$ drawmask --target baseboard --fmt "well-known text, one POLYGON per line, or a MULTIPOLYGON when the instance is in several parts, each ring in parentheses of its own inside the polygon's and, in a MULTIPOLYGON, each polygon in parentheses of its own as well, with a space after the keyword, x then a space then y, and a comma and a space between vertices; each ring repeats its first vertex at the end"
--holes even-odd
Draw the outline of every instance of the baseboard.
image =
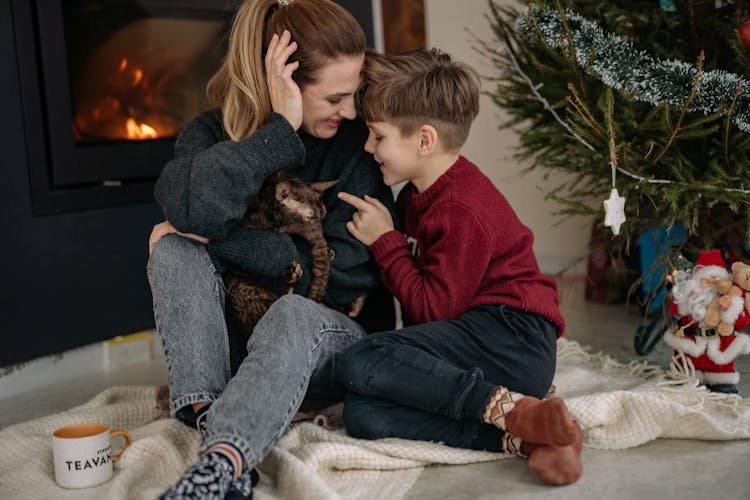
POLYGON ((552 276, 585 276, 587 271, 587 262, 586 258, 580 257, 573 257, 548 255, 546 256, 537 256, 537 261, 541 271, 545 274, 552 276))
POLYGON ((21 363, 0 368, 0 399, 6 398, 54 384, 71 380, 80 377, 119 369, 148 361, 163 356, 155 334, 149 330, 119 337, 21 363))

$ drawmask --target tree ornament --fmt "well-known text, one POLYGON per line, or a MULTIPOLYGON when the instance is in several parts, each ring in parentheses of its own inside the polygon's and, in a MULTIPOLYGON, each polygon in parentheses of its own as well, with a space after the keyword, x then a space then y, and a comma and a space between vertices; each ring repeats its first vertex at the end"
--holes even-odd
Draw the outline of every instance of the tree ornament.
POLYGON ((603 202, 605 213, 605 218, 604 225, 611 228, 614 235, 619 235, 621 225, 625 222, 626 219, 624 211, 625 198, 620 196, 616 188, 612 188, 609 198, 603 202))
POLYGON ((681 253, 679 253, 673 262, 669 262, 673 272, 682 271, 688 272, 693 270, 694 264, 681 253))
POLYGON ((750 51, 750 18, 741 24, 738 28, 738 33, 739 37, 746 49, 746 50, 750 51))
POLYGON ((603 202, 605 213, 604 225, 611 228, 614 235, 619 235, 621 225, 625 222, 626 218, 624 212, 625 198, 620 196, 616 187, 617 167, 618 159, 616 149, 615 138, 612 120, 612 115, 614 111, 613 104, 612 92, 608 91, 606 94, 605 104, 608 116, 607 123, 609 138, 610 167, 611 171, 612 187, 609 198, 603 202))

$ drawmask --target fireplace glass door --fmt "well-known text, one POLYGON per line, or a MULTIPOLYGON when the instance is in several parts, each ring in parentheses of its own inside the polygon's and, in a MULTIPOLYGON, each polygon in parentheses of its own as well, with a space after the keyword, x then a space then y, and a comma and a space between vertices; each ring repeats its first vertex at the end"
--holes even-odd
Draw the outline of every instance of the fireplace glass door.
POLYGON ((213 19, 169 16, 160 18, 158 9, 145 9, 139 5, 103 6, 90 1, 80 0, 63 4, 66 50, 69 63, 69 81, 72 103, 72 131, 77 144, 92 144, 117 141, 142 141, 175 136, 181 126, 205 107, 204 88, 207 79, 215 70, 219 55, 215 52, 221 42, 221 24, 213 19))
POLYGON ((238 2, 207 0, 31 0, 16 0, 13 5, 19 39, 19 63, 28 83, 23 89, 28 128, 44 143, 27 143, 31 167, 39 170, 31 173, 36 213, 88 208, 79 198, 71 203, 71 189, 93 200, 93 205, 150 200, 151 188, 162 167, 173 155, 174 139, 183 125, 209 106, 205 96, 206 84, 221 63, 232 18, 238 2), (136 198, 124 194, 130 189, 136 198), (37 112, 42 119, 32 119, 37 112))
POLYGON ((54 169, 55 184, 123 180, 151 176, 158 171, 146 162, 133 162, 133 155, 126 153, 129 149, 151 151, 163 158, 169 155, 173 138, 187 121, 206 108, 205 85, 220 63, 224 31, 222 10, 207 6, 217 2, 152 1, 66 0, 60 3, 61 16, 53 15, 49 26, 44 26, 45 18, 40 16, 40 34, 53 33, 61 17, 65 44, 49 44, 50 52, 65 51, 63 60, 67 61, 67 99, 48 96, 51 123, 59 124, 62 129, 53 131, 60 137, 51 144, 63 158, 73 154, 73 161, 54 169), (108 152, 106 161, 102 161, 100 154, 103 150, 108 152), (124 154, 110 155, 114 150, 124 154), (72 151, 66 151, 72 142, 72 151))

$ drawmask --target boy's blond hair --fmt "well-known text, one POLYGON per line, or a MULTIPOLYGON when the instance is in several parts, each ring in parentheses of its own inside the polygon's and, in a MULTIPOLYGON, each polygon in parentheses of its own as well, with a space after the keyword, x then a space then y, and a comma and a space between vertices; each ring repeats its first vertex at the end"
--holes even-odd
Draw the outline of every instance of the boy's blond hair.
POLYGON ((467 139, 471 125, 479 110, 479 75, 468 65, 452 60, 449 55, 437 49, 426 50, 422 49, 398 55, 386 55, 368 51, 363 72, 363 85, 359 93, 363 117, 369 122, 386 122, 394 124, 404 136, 412 135, 421 126, 427 124, 435 128, 445 149, 449 151, 458 151, 467 139))

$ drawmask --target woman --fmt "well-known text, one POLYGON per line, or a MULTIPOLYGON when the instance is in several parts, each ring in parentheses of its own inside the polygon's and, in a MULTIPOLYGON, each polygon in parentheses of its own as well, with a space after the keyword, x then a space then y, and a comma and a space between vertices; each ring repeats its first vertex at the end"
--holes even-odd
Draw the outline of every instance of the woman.
MULTIPOLYGON (((335 307, 347 305, 380 283, 366 247, 349 236, 345 226, 354 210, 336 198, 336 190, 377 196, 393 210, 392 196, 371 156, 362 149, 368 133, 364 122, 357 117, 354 101, 365 53, 365 36, 351 14, 329 0, 248 0, 240 7, 232 28, 226 60, 209 84, 209 94, 220 109, 204 113, 184 128, 175 145, 175 159, 166 164, 154 191, 168 221, 156 225, 151 235, 148 273, 153 295, 155 319, 169 365, 170 409, 173 416, 202 430, 201 458, 163 497, 168 498, 223 498, 229 493, 250 496, 252 470, 282 435, 306 393, 329 394, 334 390, 334 355, 365 335, 365 328, 346 316, 298 295, 285 295, 269 309, 240 354, 236 372, 225 319, 222 272, 228 265, 242 268, 278 290, 291 262, 301 262, 302 274, 294 292, 305 294, 311 273, 309 247, 287 235, 241 228, 239 221, 267 175, 282 169, 305 181, 338 180, 338 185, 323 197, 328 209, 323 228, 330 247, 335 251, 325 303, 335 307)), ((392 328, 392 316, 378 310, 382 322, 369 329, 392 328)), ((371 291, 365 308, 373 305, 371 291)))

